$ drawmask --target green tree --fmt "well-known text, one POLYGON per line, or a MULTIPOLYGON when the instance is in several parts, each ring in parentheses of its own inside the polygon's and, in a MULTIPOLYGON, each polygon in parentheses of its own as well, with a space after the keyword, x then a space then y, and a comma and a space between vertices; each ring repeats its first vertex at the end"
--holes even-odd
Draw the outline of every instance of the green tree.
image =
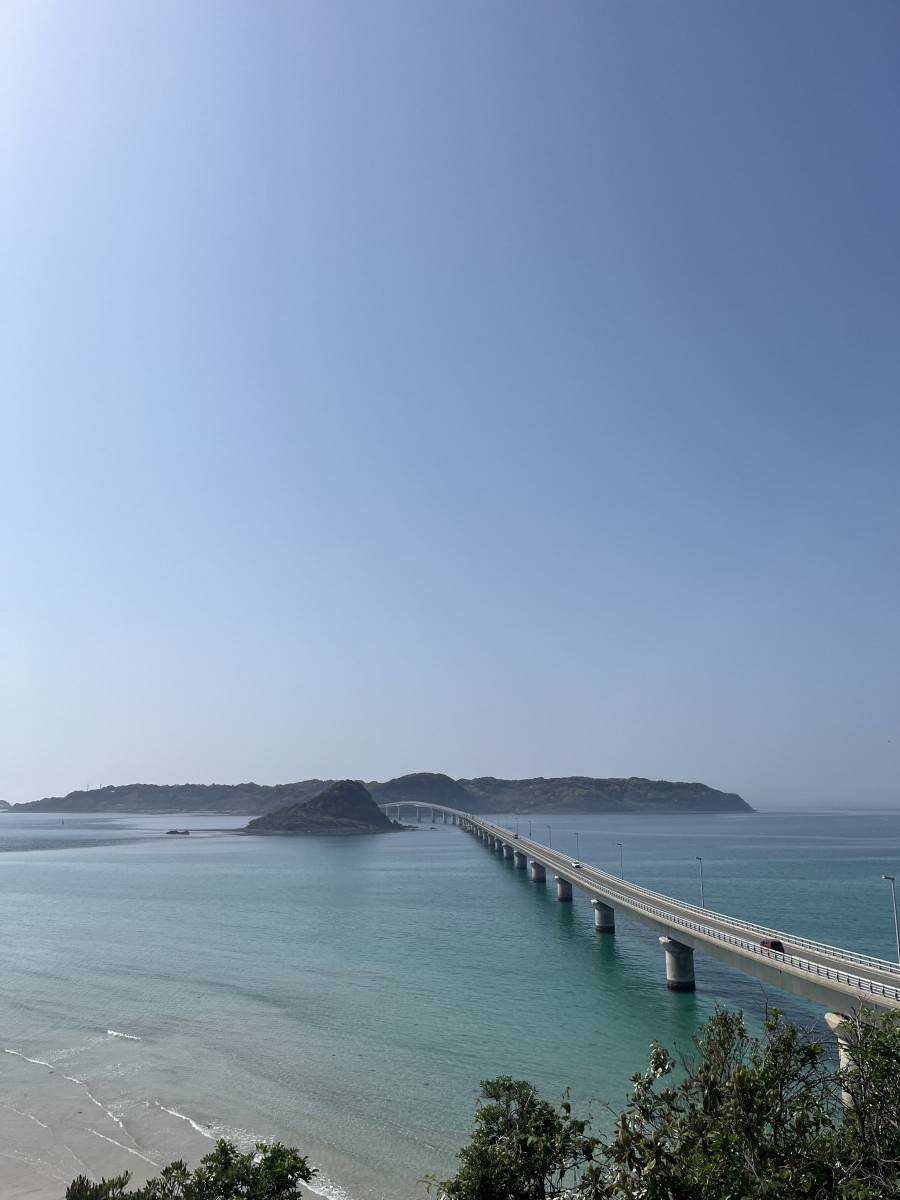
POLYGON ((302 1194, 298 1185, 313 1180, 315 1171, 299 1153, 278 1143, 257 1145, 254 1152, 242 1153, 226 1140, 219 1140, 212 1152, 202 1159, 199 1166, 192 1172, 183 1161, 176 1161, 163 1168, 159 1176, 132 1190, 128 1189, 129 1173, 95 1183, 84 1176, 77 1177, 67 1188, 65 1200, 299 1200, 302 1194))
POLYGON ((451 1180, 429 1182, 441 1200, 766 1200, 900 1200, 900 1015, 861 1013, 844 1029, 852 1066, 838 1073, 827 1060, 822 1043, 773 1014, 759 1039, 749 1035, 742 1015, 719 1010, 699 1031, 692 1056, 679 1065, 660 1045, 652 1046, 648 1070, 634 1077, 632 1094, 607 1139, 596 1138, 587 1122, 573 1117, 567 1099, 558 1110, 537 1096, 530 1084, 505 1077, 483 1083, 473 1138, 460 1154, 460 1169, 451 1180), (840 1100, 842 1087, 852 1102, 845 1109, 840 1100))
POLYGON ((823 1067, 821 1043, 803 1036, 794 1025, 782 1024, 777 1014, 767 1022, 761 1040, 749 1037, 742 1015, 718 1010, 696 1038, 696 1053, 677 1085, 669 1082, 676 1064, 663 1048, 653 1046, 649 1071, 635 1077, 632 1097, 617 1121, 614 1138, 603 1146, 602 1187, 594 1194, 631 1200, 790 1200, 831 1195, 832 1173, 828 1146, 839 1112, 834 1075, 823 1067))
POLYGON ((840 1182, 840 1195, 848 1200, 900 1200, 900 1012, 892 1011, 875 1020, 867 1013, 856 1013, 848 1018, 842 1031, 847 1045, 849 1063, 841 1073, 840 1081, 848 1100, 836 1150, 836 1169, 840 1182))
POLYGON ((503 1076, 482 1082, 476 1117, 476 1128, 471 1142, 460 1153, 460 1170, 453 1179, 440 1182, 430 1176, 426 1182, 443 1197, 453 1200, 549 1200, 567 1195, 592 1158, 599 1141, 588 1134, 588 1121, 573 1118, 567 1097, 557 1108, 540 1098, 529 1083, 503 1076))

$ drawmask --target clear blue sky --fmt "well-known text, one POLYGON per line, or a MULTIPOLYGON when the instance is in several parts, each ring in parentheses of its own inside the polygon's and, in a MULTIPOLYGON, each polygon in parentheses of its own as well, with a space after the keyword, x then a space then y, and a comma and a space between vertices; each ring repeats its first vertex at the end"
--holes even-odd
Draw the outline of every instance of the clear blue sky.
POLYGON ((704 780, 762 805, 900 803, 900 8, 896 3, 438 2, 284 3, 6 0, 0 11, 0 492, 0 796, 16 802, 102 783, 388 776, 422 768, 462 775, 613 774, 704 780))

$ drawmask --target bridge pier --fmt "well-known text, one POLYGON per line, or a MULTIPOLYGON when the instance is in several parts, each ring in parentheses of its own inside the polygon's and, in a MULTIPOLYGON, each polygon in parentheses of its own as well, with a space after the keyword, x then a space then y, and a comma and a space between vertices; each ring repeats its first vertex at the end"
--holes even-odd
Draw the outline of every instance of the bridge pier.
POLYGON ((527 865, 526 855, 521 850, 515 850, 513 853, 513 857, 514 865, 516 869, 524 870, 527 865))
POLYGON ((530 876, 533 881, 540 882, 544 882, 546 878, 546 871, 544 865, 534 860, 532 860, 530 868, 530 876))
POLYGON ((615 910, 610 906, 595 898, 591 902, 594 908, 594 918, 595 928, 598 933, 611 934, 615 934, 615 910))
POLYGON ((695 988, 694 961, 694 949, 663 935, 659 940, 665 951, 666 961, 666 974, 667 988, 674 991, 685 992, 693 992, 695 988))
POLYGON ((446 811, 442 811, 442 818, 443 822, 445 825, 448 823, 446 811))
POLYGON ((422 823, 422 811, 419 806, 416 806, 416 819, 417 823, 422 823))
POLYGON ((555 878, 557 886, 557 900, 564 902, 571 902, 573 897, 572 886, 570 881, 557 875, 555 878))
MULTIPOLYGON (((826 1012, 825 1020, 829 1028, 834 1035, 837 1042, 838 1050, 839 1070, 842 1078, 853 1069, 853 1061, 850 1053, 848 1041, 844 1035, 847 1018, 847 1013, 826 1012)), ((852 1104, 852 1098, 846 1088, 842 1088, 841 1098, 844 1106, 849 1108, 852 1104)))
POLYGON ((495 837, 493 845, 496 852, 503 854, 504 844, 500 838, 495 837))
POLYGON ((513 848, 507 843, 503 843, 503 857, 506 859, 511 859, 513 856, 513 848))

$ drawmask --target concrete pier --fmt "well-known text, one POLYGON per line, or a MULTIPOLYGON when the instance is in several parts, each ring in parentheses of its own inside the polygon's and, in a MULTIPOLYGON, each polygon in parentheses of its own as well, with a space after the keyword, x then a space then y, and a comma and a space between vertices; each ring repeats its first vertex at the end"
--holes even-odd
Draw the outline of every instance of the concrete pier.
POLYGON ((691 992, 695 991, 694 958, 694 949, 663 935, 659 940, 665 951, 666 961, 666 974, 667 988, 674 991, 691 992))
POLYGON ((509 859, 513 858, 513 849, 508 843, 504 843, 503 848, 503 854, 504 858, 509 859))
POLYGON ((526 855, 521 851, 515 850, 513 854, 514 868, 522 870, 526 869, 527 863, 526 855))
POLYGON ((546 872, 545 867, 542 863, 532 860, 530 867, 530 877, 533 881, 540 882, 544 882, 546 879, 546 872))
MULTIPOLYGON (((853 1064, 845 1034, 845 1026, 847 1019, 847 1014, 829 1011, 825 1015, 825 1020, 829 1028, 834 1035, 838 1046, 839 1068, 842 1077, 852 1070, 853 1064)), ((850 1107, 853 1099, 846 1089, 842 1088, 841 1098, 845 1107, 850 1107)))
POLYGON ((597 899, 593 899, 592 904, 594 911, 594 918, 595 928, 598 933, 611 934, 615 934, 615 910, 610 906, 597 899))
POLYGON ((573 897, 572 886, 570 881, 557 875, 555 878, 557 886, 557 901, 571 902, 573 897))

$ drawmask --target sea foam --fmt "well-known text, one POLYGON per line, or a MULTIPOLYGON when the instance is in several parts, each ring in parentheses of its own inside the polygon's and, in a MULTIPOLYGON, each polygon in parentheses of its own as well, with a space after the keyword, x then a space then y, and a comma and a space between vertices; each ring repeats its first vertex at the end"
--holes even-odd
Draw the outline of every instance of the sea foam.
POLYGON ((208 1128, 203 1126, 188 1116, 176 1110, 167 1107, 156 1101, 154 1102, 157 1108, 166 1113, 186 1122, 197 1132, 210 1140, 215 1140, 215 1135, 208 1128))
POLYGON ((4 1053, 12 1055, 21 1058, 30 1063, 43 1066, 51 1070, 54 1069, 52 1064, 46 1060, 31 1058, 19 1051, 11 1049, 4 1048, 4 1053))
POLYGON ((89 1132, 102 1139, 139 1158, 158 1169, 161 1165, 137 1150, 131 1148, 91 1128, 89 1132))

